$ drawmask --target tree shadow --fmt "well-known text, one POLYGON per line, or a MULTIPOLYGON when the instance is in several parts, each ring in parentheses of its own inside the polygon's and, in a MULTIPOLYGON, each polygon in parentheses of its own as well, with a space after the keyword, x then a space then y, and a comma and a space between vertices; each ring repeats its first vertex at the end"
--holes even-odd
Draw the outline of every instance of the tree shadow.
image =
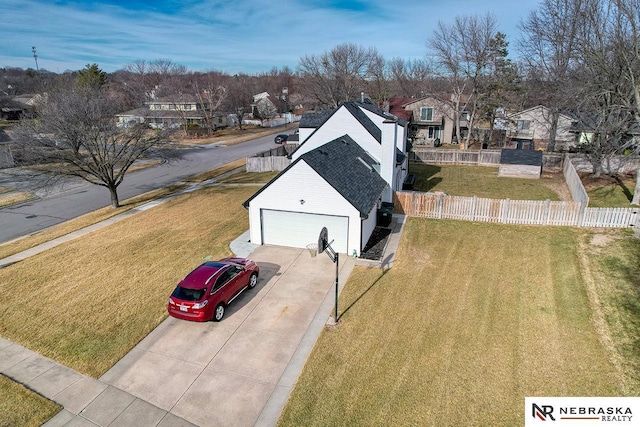
POLYGON ((633 199, 633 194, 630 190, 620 178, 621 177, 615 176, 614 179, 618 185, 619 185, 628 201, 631 202, 633 199))
POLYGON ((434 176, 441 172, 441 167, 436 165, 418 164, 412 164, 409 170, 409 172, 416 175, 416 181, 414 185, 414 191, 429 191, 443 181, 442 178, 434 176))
POLYGON ((377 285, 380 280, 386 275, 389 270, 390 269, 383 269, 383 271, 381 275, 365 290, 348 306, 339 314, 338 319, 341 319, 344 314, 345 314, 361 300, 373 287, 377 285))

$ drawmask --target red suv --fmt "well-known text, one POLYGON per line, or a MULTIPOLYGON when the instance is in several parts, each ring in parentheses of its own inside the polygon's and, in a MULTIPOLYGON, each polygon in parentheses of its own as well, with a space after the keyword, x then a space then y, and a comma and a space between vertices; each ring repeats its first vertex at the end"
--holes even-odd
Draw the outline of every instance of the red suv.
POLYGON ((259 268, 255 262, 242 258, 225 258, 218 261, 205 262, 190 273, 180 282, 169 298, 167 310, 170 315, 180 319, 198 321, 206 321, 211 320, 220 321, 223 317, 227 306, 246 289, 255 288, 258 278, 259 268))

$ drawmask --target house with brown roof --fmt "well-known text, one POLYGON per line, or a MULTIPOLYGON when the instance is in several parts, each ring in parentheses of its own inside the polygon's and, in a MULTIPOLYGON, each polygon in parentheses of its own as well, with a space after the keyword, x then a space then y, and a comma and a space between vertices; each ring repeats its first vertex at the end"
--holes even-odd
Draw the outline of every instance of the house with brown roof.
POLYGON ((409 134, 414 144, 419 145, 425 145, 452 144, 465 137, 468 128, 466 115, 460 118, 461 138, 455 138, 455 123, 456 115, 452 103, 436 96, 430 95, 420 98, 393 98, 389 100, 389 112, 396 116, 409 121, 409 134))

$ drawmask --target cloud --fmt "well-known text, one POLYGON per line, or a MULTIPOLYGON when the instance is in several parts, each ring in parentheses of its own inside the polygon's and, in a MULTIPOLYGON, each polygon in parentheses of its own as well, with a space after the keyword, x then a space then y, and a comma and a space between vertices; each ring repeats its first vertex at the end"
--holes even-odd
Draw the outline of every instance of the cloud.
POLYGON ((37 46, 39 66, 56 72, 79 69, 88 63, 98 63, 105 71, 113 71, 138 59, 151 60, 164 57, 194 70, 218 69, 232 73, 266 71, 274 67, 296 67, 299 58, 307 54, 319 54, 345 42, 376 47, 385 58, 417 58, 426 55, 425 42, 439 20, 447 21, 460 14, 484 13, 499 10, 498 19, 503 31, 513 40, 510 33, 528 11, 527 3, 534 7, 537 1, 532 0, 516 3, 506 0, 486 2, 458 1, 453 8, 451 3, 416 0, 397 2, 330 0, 281 0, 274 2, 251 0, 236 2, 213 0, 157 0, 153 2, 134 0, 124 3, 116 0, 90 1, 3 0, 0 4, 0 15, 3 19, 0 38, 5 41, 0 66, 34 67, 31 46, 37 46))

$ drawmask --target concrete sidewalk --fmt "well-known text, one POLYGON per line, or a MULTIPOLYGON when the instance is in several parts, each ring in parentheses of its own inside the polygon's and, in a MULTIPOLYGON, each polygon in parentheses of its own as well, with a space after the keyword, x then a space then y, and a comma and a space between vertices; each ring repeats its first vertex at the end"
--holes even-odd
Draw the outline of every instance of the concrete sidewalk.
POLYGON ((45 397, 62 405, 64 409, 44 425, 48 427, 67 426, 151 426, 168 427, 191 426, 194 425, 132 395, 101 381, 83 375, 6 339, 0 337, 0 373, 24 385, 45 397))

